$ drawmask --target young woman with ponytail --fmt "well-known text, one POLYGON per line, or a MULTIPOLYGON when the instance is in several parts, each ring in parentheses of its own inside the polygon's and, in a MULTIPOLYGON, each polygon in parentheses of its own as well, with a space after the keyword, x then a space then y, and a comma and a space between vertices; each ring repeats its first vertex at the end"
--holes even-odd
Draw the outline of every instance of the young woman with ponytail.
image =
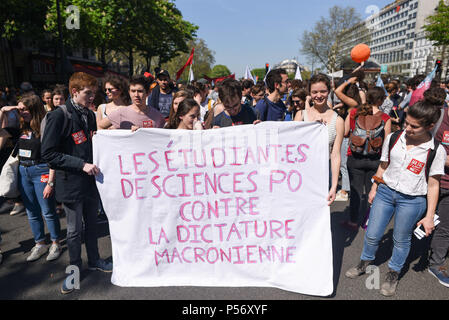
MULTIPOLYGON (((345 122, 345 136, 349 137, 349 146, 347 150, 348 159, 347 164, 349 174, 350 186, 350 219, 342 224, 351 230, 357 231, 359 227, 359 222, 360 208, 367 207, 362 205, 363 189, 368 194, 372 187, 371 177, 375 174, 380 162, 382 142, 391 132, 391 121, 389 116, 378 109, 383 103, 385 99, 385 94, 383 89, 379 87, 374 87, 368 91, 366 97, 367 103, 361 105, 357 108, 352 109, 345 122), (380 132, 381 139, 378 148, 378 152, 352 152, 351 147, 355 141, 354 133, 357 121, 362 117, 367 121, 377 121, 381 127, 383 124, 383 132, 380 132)), ((365 142, 369 144, 369 139, 365 142)))

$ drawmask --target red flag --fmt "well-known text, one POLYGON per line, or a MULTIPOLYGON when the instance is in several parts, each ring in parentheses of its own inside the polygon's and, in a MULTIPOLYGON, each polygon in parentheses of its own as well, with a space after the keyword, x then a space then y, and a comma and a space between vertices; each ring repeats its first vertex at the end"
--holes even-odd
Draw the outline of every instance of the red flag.
POLYGON ((235 79, 235 74, 231 74, 233 75, 226 76, 215 78, 210 78, 206 76, 203 77, 210 82, 218 83, 230 78, 231 79, 235 79))
POLYGON ((409 103, 409 107, 413 105, 424 98, 424 92, 428 90, 430 88, 432 80, 435 78, 437 67, 435 67, 433 71, 425 78, 417 88, 413 91, 411 99, 409 103))
POLYGON ((189 58, 187 62, 176 74, 176 80, 178 80, 181 76, 187 66, 191 65, 193 61, 194 50, 195 50, 193 47, 189 58))

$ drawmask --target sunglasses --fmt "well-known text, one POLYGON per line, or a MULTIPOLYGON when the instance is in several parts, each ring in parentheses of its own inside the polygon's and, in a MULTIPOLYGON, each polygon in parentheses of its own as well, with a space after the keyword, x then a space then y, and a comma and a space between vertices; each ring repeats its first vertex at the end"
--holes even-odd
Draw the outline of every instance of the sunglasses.
POLYGON ((115 88, 105 88, 105 92, 114 92, 118 90, 115 88))
POLYGON ((301 104, 301 101, 298 101, 292 100, 292 104, 294 105, 298 105, 301 104))

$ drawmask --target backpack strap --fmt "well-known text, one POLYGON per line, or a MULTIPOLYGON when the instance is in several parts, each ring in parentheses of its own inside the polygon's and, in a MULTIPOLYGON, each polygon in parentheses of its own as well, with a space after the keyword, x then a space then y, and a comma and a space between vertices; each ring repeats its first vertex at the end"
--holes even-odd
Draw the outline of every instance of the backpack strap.
POLYGON ((389 148, 388 163, 392 162, 391 161, 391 152, 394 147, 397 143, 400 137, 404 131, 403 130, 399 130, 399 131, 394 132, 390 138, 389 144, 389 148))
MULTIPOLYGON (((72 117, 68 110, 66 105, 61 105, 57 107, 62 110, 64 117, 63 128, 63 132, 62 130, 63 137, 65 137, 69 135, 68 128, 68 121, 73 118, 72 117)), ((44 118, 41 124, 41 142, 42 140, 44 135, 47 119, 47 115, 49 114, 47 113, 44 118)), ((56 111, 52 111, 50 112, 54 112, 56 111)))
POLYGON ((68 122, 70 118, 71 120, 71 114, 69 113, 66 105, 61 105, 60 108, 62 109, 64 116, 63 132, 63 136, 69 135, 68 134, 66 131, 68 130, 68 122))
MULTIPOLYGON (((430 172, 430 169, 435 158, 439 146, 439 142, 434 138, 433 137, 434 143, 434 149, 429 149, 427 157, 425 169, 426 181, 428 181, 430 172)), ((397 131, 390 137, 389 150, 388 163, 390 163, 391 159, 391 152, 394 147, 398 141, 403 131, 397 131)))
POLYGON ((434 160, 436 156, 437 151, 439 146, 439 142, 434 138, 433 137, 434 143, 434 149, 430 149, 428 153, 425 170, 426 178, 427 182, 429 179, 430 169, 434 160))
POLYGON ((436 124, 435 125, 433 130, 432 131, 432 136, 436 136, 441 125, 444 119, 445 115, 447 112, 447 110, 443 107, 440 112, 441 112, 440 117, 436 124))

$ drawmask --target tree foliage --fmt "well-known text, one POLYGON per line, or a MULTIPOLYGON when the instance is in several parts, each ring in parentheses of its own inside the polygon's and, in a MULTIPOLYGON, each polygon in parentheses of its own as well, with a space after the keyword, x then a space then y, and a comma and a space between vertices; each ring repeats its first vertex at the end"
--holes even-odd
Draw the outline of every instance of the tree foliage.
POLYGON ((217 78, 231 75, 231 71, 229 70, 227 66, 223 65, 217 65, 213 67, 208 76, 210 78, 217 78))
MULTIPOLYGON (((189 42, 196 36, 197 26, 183 19, 182 14, 172 0, 59 0, 63 40, 66 47, 77 48, 92 48, 98 50, 105 66, 107 53, 113 51, 119 51, 127 57, 131 66, 135 56, 140 55, 146 58, 149 63, 153 57, 159 57, 159 63, 167 62, 181 52, 190 52, 189 42), (79 10, 80 23, 78 29, 66 27, 66 22, 73 17, 73 11, 66 11, 67 6, 76 6, 79 10)), ((39 40, 44 38, 56 40, 59 34, 57 8, 57 0, 35 0, 31 1, 13 0, 1 0, 0 5, 0 36, 9 39, 25 34, 30 40, 39 40)))
POLYGON ((253 77, 257 77, 259 80, 263 80, 265 77, 266 73, 266 69, 264 68, 257 68, 255 69, 254 69, 250 72, 255 76, 253 77))
POLYGON ((341 48, 339 41, 340 34, 344 31, 349 29, 361 21, 361 19, 354 7, 343 7, 335 6, 329 10, 329 16, 320 18, 311 31, 305 31, 300 39, 301 47, 300 51, 310 59, 315 59, 330 70, 337 70, 336 61, 340 60, 341 48))
MULTIPOLYGON (((443 64, 447 64, 446 59, 449 43, 449 2, 447 5, 444 0, 440 0, 439 4, 434 15, 429 16, 427 19, 428 24, 423 27, 426 33, 426 37, 431 41, 435 41, 434 45, 439 47, 439 50, 443 64)), ((447 66, 442 65, 442 70, 447 70, 447 66)), ((446 78, 449 76, 446 72, 446 78)))
POLYGON ((439 4, 434 15, 429 16, 427 19, 428 24, 423 27, 426 32, 426 35, 429 40, 434 41, 436 46, 445 46, 449 45, 449 4, 447 4, 442 0, 440 0, 439 4))
POLYGON ((44 36, 44 26, 46 17, 48 1, 44 0, 23 1, 17 0, 0 0, 0 36, 9 40, 13 39, 14 37, 23 35, 26 36, 32 36, 34 39, 39 40, 44 36))

